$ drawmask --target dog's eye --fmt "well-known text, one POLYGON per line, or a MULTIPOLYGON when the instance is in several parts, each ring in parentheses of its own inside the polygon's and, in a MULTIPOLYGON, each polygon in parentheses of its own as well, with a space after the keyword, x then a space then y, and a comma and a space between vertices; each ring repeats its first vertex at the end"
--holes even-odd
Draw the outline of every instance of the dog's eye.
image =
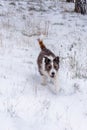
POLYGON ((49 65, 48 67, 49 71, 51 69, 51 65, 49 65))
POLYGON ((54 65, 54 67, 57 71, 58 69, 58 65, 54 65))

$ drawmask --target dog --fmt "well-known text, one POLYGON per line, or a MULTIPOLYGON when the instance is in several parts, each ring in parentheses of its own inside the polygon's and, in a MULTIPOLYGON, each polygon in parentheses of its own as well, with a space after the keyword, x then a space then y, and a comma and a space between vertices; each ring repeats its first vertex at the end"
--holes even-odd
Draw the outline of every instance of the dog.
POLYGON ((43 40, 39 39, 38 38, 38 42, 40 46, 41 50, 41 51, 37 59, 38 69, 42 77, 42 84, 45 85, 46 85, 48 77, 50 79, 55 86, 55 91, 57 92, 59 87, 58 84, 58 77, 57 76, 59 68, 59 56, 55 56, 55 54, 53 52, 46 48, 46 47, 43 42, 43 40))

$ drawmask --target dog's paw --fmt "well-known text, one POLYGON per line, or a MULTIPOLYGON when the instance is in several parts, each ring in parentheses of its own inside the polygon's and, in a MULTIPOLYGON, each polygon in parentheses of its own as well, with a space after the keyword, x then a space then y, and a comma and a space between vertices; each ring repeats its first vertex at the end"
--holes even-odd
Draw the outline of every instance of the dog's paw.
POLYGON ((60 88, 56 86, 54 90, 54 93, 57 94, 60 92, 60 88))

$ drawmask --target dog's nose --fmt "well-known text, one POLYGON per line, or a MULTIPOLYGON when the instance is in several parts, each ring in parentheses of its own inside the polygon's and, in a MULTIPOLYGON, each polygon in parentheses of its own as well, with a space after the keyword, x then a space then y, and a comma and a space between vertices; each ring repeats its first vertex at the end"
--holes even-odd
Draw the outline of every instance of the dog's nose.
POLYGON ((51 76, 54 77, 55 75, 54 71, 53 73, 52 71, 51 76))

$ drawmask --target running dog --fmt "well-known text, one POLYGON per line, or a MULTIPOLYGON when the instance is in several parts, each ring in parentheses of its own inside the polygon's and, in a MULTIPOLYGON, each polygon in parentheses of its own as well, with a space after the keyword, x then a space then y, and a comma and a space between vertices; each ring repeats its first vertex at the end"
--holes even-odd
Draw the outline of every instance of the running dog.
POLYGON ((42 84, 45 85, 46 85, 47 79, 50 78, 50 79, 53 83, 55 86, 55 91, 58 91, 59 90, 58 81, 58 77, 57 76, 59 68, 59 56, 55 56, 55 54, 48 49, 46 47, 43 42, 43 40, 39 39, 38 38, 38 42, 40 46, 41 50, 41 51, 38 57, 37 62, 39 71, 42 77, 42 84))

